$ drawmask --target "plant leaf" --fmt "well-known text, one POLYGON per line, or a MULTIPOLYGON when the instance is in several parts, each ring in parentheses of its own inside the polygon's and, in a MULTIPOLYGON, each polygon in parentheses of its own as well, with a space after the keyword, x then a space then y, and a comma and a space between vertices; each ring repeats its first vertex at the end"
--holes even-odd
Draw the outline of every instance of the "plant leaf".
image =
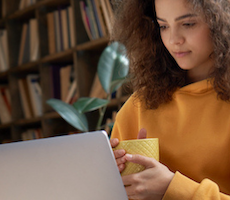
POLYGON ((121 85, 127 81, 127 78, 125 77, 123 78, 122 78, 112 81, 110 87, 110 93, 112 93, 118 89, 121 85))
POLYGON ((80 98, 73 104, 73 106, 79 113, 83 113, 95 110, 104 106, 108 104, 109 102, 109 100, 101 99, 97 98, 93 98, 84 97, 80 98))
POLYGON ((102 53, 99 60, 97 70, 99 78, 100 81, 104 90, 109 94, 112 81, 122 78, 126 77, 128 73, 129 69, 129 60, 126 58, 125 53, 125 47, 121 43, 115 42, 110 45, 106 47, 104 51, 102 53))
POLYGON ((56 99, 49 99, 47 102, 51 107, 61 115, 63 119, 71 125, 79 130, 84 131, 82 132, 87 132, 88 130, 88 124, 87 119, 85 115, 80 113, 72 106, 60 100, 56 99))

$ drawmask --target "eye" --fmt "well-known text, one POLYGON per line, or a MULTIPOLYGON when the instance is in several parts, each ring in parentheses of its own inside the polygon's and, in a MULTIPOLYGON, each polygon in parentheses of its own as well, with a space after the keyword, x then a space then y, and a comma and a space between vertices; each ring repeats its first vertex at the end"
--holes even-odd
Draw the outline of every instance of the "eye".
POLYGON ((193 27, 195 24, 196 23, 184 23, 183 26, 185 26, 187 28, 193 27))
POLYGON ((166 30, 168 27, 169 26, 163 25, 159 25, 159 29, 162 31, 166 30))

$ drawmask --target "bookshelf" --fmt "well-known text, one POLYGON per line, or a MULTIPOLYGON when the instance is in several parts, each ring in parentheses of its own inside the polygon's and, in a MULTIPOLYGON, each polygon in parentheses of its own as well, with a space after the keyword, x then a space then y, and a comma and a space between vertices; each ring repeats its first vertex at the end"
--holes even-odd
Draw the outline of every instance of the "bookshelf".
MULTIPOLYGON (((0 126, 0 142, 17 141, 21 140, 25 132, 31 129, 38 130, 42 132, 43 137, 47 137, 61 135, 70 132, 78 131, 64 121, 50 106, 46 104, 47 100, 54 97, 54 92, 56 85, 54 80, 56 71, 66 66, 72 66, 72 79, 77 80, 77 89, 79 97, 83 97, 88 96, 93 83, 99 57, 102 51, 107 45, 109 41, 109 34, 95 39, 90 38, 85 28, 80 8, 80 1, 72 0, 10 0, 0 0, 0 32, 6 29, 7 35, 6 41, 8 48, 8 53, 6 57, 7 69, 2 70, 0 65, 0 90, 4 85, 9 93, 11 112, 11 120, 6 122, 1 121, 0 126), (58 10, 62 10, 67 9, 62 13, 66 13, 68 8, 72 10, 72 36, 69 35, 69 46, 61 49, 56 48, 54 52, 50 51, 50 31, 47 13, 58 13, 58 10), (36 113, 32 110, 30 114, 28 113, 30 108, 28 101, 23 107, 23 100, 28 94, 28 89, 21 90, 26 83, 37 88, 41 106, 41 114, 36 113), (39 79, 30 79, 32 82, 28 82, 31 73, 39 79), (34 31, 34 22, 35 20, 36 31, 34 31), (24 37, 24 47, 22 43, 24 37), (28 39, 29 43, 25 43, 28 39)), ((127 98, 127 94, 115 99, 113 99, 108 109, 107 116, 111 115, 112 111, 118 110, 127 98)), ((89 113, 89 118, 93 120, 97 113, 89 113)))

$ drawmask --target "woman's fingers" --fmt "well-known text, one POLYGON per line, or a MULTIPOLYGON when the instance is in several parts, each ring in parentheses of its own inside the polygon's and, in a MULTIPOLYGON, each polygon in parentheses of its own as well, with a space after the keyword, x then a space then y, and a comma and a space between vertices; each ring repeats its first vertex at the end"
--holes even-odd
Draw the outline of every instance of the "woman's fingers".
POLYGON ((111 147, 114 148, 119 144, 119 140, 116 138, 114 138, 110 140, 111 147))
POLYGON ((137 139, 145 139, 147 136, 147 130, 144 128, 140 129, 140 130, 138 134, 137 139))
POLYGON ((127 161, 142 165, 146 168, 150 168, 155 167, 158 162, 153 158, 146 157, 138 154, 135 155, 127 154, 123 157, 127 160, 125 161, 127 161))
POLYGON ((127 160, 126 160, 124 156, 117 158, 116 159, 117 165, 124 164, 125 164, 127 160))
MULTIPOLYGON (((119 171, 121 172, 125 169, 125 165, 126 159, 124 157, 126 153, 124 149, 117 149, 119 150, 115 150, 113 151, 119 171)), ((119 144, 119 140, 116 138, 114 138, 110 140, 111 147, 114 148, 119 144)))
POLYGON ((125 168, 125 166, 126 160, 124 156, 125 154, 125 150, 121 149, 119 150, 115 150, 114 153, 116 160, 116 162, 120 172, 122 172, 125 168))
POLYGON ((119 165, 118 166, 119 172, 121 173, 125 168, 126 167, 125 164, 121 164, 119 165))
POLYGON ((120 149, 112 151, 114 152, 114 155, 116 159, 123 157, 126 153, 124 149, 120 149))

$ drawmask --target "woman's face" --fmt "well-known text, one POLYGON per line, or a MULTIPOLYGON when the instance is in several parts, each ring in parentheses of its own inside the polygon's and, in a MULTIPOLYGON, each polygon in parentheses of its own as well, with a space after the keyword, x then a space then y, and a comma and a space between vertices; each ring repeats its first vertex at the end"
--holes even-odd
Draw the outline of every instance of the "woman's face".
POLYGON ((159 24, 161 37, 163 42, 165 46, 181 68, 188 71, 187 75, 190 82, 195 82, 207 78, 214 65, 214 61, 211 57, 213 50, 213 43, 210 34, 210 30, 208 26, 205 22, 204 17, 193 10, 190 4, 188 4, 186 0, 155 0, 155 5, 157 20, 159 24))

